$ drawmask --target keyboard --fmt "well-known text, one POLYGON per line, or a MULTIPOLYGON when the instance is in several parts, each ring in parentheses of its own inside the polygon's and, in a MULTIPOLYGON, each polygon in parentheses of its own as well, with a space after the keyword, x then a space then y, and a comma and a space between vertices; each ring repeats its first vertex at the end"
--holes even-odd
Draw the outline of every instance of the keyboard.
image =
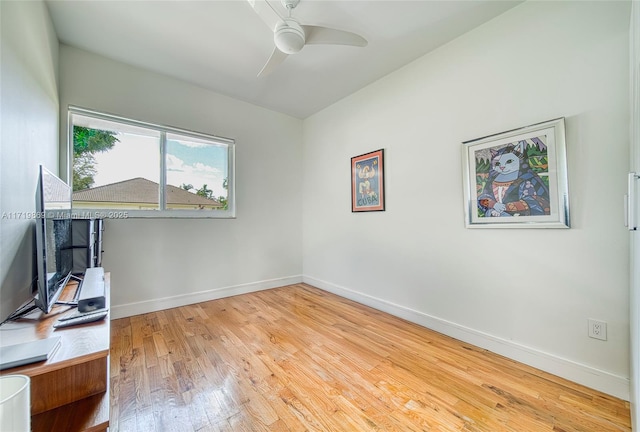
POLYGON ((108 314, 108 309, 103 309, 98 311, 94 311, 87 313, 75 314, 67 317, 63 317, 59 319, 53 326, 55 328, 61 328, 83 324, 98 321, 104 319, 108 314))

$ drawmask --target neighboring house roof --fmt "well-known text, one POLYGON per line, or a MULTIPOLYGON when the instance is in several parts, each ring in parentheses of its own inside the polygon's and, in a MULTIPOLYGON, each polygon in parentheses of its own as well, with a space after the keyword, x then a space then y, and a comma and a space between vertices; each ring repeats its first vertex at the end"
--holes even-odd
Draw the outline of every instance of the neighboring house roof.
MULTIPOLYGON (((119 182, 73 192, 73 201, 95 202, 134 203, 158 203, 158 195, 159 187, 158 183, 139 177, 119 182)), ((202 205, 208 206, 217 205, 222 206, 217 200, 210 199, 171 185, 167 185, 166 192, 167 204, 202 205)))

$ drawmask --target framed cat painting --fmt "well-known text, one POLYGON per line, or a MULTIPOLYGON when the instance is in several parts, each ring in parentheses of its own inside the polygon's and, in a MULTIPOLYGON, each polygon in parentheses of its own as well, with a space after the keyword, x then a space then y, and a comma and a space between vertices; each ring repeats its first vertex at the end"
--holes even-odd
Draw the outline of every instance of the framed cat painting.
POLYGON ((463 163, 465 202, 465 223, 468 228, 569 228, 569 206, 564 118, 560 118, 485 137, 463 142, 463 163))

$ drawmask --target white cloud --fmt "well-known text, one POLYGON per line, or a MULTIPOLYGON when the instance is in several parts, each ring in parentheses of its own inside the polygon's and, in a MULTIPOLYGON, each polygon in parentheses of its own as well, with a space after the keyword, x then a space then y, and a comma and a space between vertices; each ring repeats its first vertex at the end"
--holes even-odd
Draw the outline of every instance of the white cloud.
POLYGON ((207 147, 211 145, 210 143, 206 143, 190 141, 180 140, 171 140, 171 142, 177 143, 186 147, 195 148, 200 148, 207 147))
POLYGON ((198 162, 192 165, 185 164, 183 160, 173 155, 167 154, 167 183, 179 187, 184 184, 189 184, 197 189, 206 184, 209 189, 211 189, 216 196, 226 195, 226 191, 222 187, 223 180, 220 169, 198 162))
POLYGON ((195 171, 204 172, 216 173, 220 173, 222 172, 218 169, 214 167, 198 162, 194 166, 195 171))
POLYGON ((182 160, 174 155, 168 154, 167 157, 167 169, 170 170, 183 171, 189 168, 185 165, 183 160, 182 160))

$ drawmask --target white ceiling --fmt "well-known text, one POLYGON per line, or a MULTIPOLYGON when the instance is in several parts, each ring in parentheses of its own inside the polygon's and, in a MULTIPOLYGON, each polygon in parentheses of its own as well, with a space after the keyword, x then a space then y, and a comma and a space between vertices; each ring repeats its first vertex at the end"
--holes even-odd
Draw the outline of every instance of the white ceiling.
MULTIPOLYGON (((162 0, 152 1, 130 0, 46 0, 60 42, 132 65, 171 76, 229 96, 300 118, 305 118, 517 5, 520 1, 472 0, 450 0, 442 1, 420 0, 405 1, 357 0, 302 0, 292 14, 303 24, 321 25, 359 33, 370 42, 367 47, 312 45, 289 57, 270 75, 260 78, 256 77, 273 50, 273 33, 259 17, 246 0, 162 0)), ((285 13, 279 0, 270 0, 272 5, 285 13)))

